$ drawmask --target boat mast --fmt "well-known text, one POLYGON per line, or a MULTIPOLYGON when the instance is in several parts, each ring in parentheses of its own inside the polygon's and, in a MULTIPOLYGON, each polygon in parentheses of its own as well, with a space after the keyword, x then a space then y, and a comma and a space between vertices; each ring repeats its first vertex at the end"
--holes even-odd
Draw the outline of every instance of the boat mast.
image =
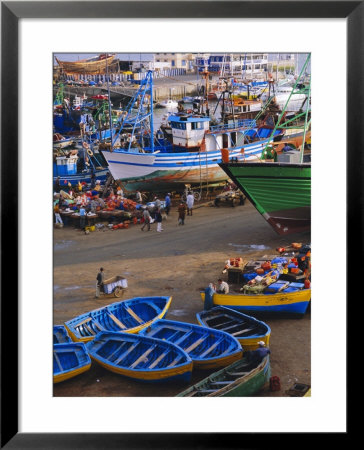
MULTIPOLYGON (((309 54, 304 65, 303 66, 299 76, 295 82, 295 83, 290 93, 283 109, 281 113, 278 118, 277 122, 270 136, 271 140, 272 139, 274 138, 274 134, 277 129, 279 126, 281 127, 287 123, 292 122, 293 118, 284 124, 280 123, 285 113, 290 100, 298 84, 301 79, 310 59, 311 54, 309 54)), ((262 151, 262 156, 270 144, 270 143, 269 139, 266 145, 262 151)), ((308 107, 307 105, 306 115, 307 117, 308 111, 308 107)))
POLYGON ((113 140, 112 131, 113 127, 112 120, 111 106, 110 89, 109 82, 108 63, 108 59, 106 55, 106 75, 107 81, 108 99, 109 119, 109 123, 111 142, 111 146, 110 150, 112 153, 113 149, 113 140))

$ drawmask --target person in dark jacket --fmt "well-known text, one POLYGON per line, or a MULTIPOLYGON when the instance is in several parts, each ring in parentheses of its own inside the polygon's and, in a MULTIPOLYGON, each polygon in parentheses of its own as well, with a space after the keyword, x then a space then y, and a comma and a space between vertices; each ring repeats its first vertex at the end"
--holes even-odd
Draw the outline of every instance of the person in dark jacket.
POLYGON ((264 358, 266 356, 271 353, 269 348, 265 347, 265 343, 263 341, 259 341, 258 343, 259 347, 257 349, 250 352, 250 357, 249 359, 253 362, 260 363, 264 358))
POLYGON ((97 280, 96 287, 96 297, 97 299, 100 295, 100 292, 103 291, 104 281, 105 277, 104 273, 104 269, 101 267, 96 279, 97 280))
POLYGON ((178 221, 179 225, 184 225, 184 222, 186 214, 186 206, 182 201, 178 207, 178 221))
POLYGON ((158 208, 155 215, 155 219, 157 223, 157 232, 159 232, 163 231, 162 224, 162 216, 160 208, 158 208))

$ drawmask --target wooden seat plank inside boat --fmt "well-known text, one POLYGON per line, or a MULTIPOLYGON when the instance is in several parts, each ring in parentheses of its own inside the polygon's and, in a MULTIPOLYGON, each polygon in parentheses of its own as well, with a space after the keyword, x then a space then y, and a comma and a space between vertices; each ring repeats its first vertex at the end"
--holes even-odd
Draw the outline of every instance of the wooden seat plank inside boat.
POLYGON ((124 345, 125 347, 125 342, 122 342, 116 349, 116 350, 111 353, 107 358, 109 360, 121 350, 124 345))
POLYGON ((53 353, 53 354, 56 361, 59 367, 60 371, 61 372, 65 371, 64 370, 58 356, 56 352, 53 353))
POLYGON ((200 355, 200 358, 204 358, 205 357, 215 349, 224 339, 222 338, 218 340, 206 350, 200 355))
POLYGON ((108 314, 113 321, 122 329, 127 329, 127 328, 114 314, 109 311, 107 311, 108 314))
POLYGON ((230 333, 234 336, 236 336, 240 335, 245 334, 255 329, 254 326, 253 328, 249 328, 244 330, 241 330, 236 332, 230 333))
POLYGON ((84 323, 83 326, 91 335, 95 335, 97 333, 89 327, 87 323, 84 323))
POLYGON ((133 369, 139 364, 146 361, 148 356, 156 347, 156 345, 154 345, 151 347, 142 354, 130 367, 132 369, 133 369))
POLYGON ((106 329, 94 318, 93 317, 93 321, 94 325, 101 331, 103 331, 106 329))
MULTIPOLYGON (((171 340, 174 344, 179 346, 183 341, 191 336, 194 332, 194 330, 192 330, 182 336, 181 338, 174 342, 175 341, 171 340)), ((180 331, 179 329, 178 331, 180 331)))
POLYGON ((186 351, 188 353, 195 349, 196 348, 204 341, 208 338, 208 335, 204 336, 199 339, 187 348, 183 350, 186 351))
POLYGON ((180 355, 176 357, 176 358, 172 361, 173 362, 166 367, 170 368, 174 366, 181 360, 182 356, 183 355, 180 355))
POLYGON ((113 360, 113 364, 117 365, 136 348, 139 344, 139 342, 136 343, 130 346, 128 350, 127 350, 119 357, 114 361, 113 360))
POLYGON ((152 369, 158 365, 161 360, 165 358, 165 357, 169 352, 169 350, 165 352, 160 355, 152 364, 148 366, 148 369, 152 369))
POLYGON ((129 307, 126 308, 126 309, 129 314, 136 320, 138 320, 136 321, 140 323, 138 324, 142 324, 145 322, 129 307))

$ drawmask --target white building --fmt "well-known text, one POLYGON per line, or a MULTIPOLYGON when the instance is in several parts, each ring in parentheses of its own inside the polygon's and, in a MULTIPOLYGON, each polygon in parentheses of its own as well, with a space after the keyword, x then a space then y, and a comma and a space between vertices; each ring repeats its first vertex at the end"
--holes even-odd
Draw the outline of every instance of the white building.
POLYGON ((186 71, 190 71, 193 69, 193 65, 194 57, 192 53, 154 53, 154 64, 169 63, 169 68, 174 69, 174 68, 179 69, 186 69, 186 71))
POLYGON ((198 54, 195 58, 195 66, 199 72, 200 72, 206 69, 210 72, 215 73, 220 76, 240 76, 248 75, 246 76, 262 74, 268 70, 268 53, 214 53, 212 54, 198 54))

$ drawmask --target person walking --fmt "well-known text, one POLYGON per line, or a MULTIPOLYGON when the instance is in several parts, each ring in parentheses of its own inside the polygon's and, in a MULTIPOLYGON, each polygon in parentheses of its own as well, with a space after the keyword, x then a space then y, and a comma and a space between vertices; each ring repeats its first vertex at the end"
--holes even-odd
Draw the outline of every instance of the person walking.
POLYGON ((191 215, 192 217, 192 211, 194 203, 194 197, 191 191, 189 191, 187 197, 186 201, 187 203, 187 215, 191 215))
POLYGON ((96 281, 97 279, 96 288, 96 298, 98 298, 100 297, 100 293, 103 288, 105 276, 103 267, 101 267, 99 273, 97 274, 96 281))
POLYGON ((151 216, 149 211, 145 205, 143 208, 143 213, 144 223, 141 229, 143 232, 146 225, 147 227, 147 231, 150 231, 151 216))
POLYGON ((63 225, 63 222, 60 215, 60 210, 58 202, 54 207, 54 211, 55 217, 56 222, 54 223, 58 224, 58 223, 63 225))
POLYGON ((169 193, 168 193, 165 198, 165 209, 166 215, 170 215, 169 214, 171 203, 171 197, 170 199, 171 194, 169 193))
POLYGON ((181 201, 180 205, 178 207, 178 224, 180 225, 184 225, 184 223, 186 212, 186 205, 181 201))
POLYGON ((159 232, 163 231, 162 224, 162 216, 160 208, 158 208, 158 210, 156 212, 155 219, 157 223, 157 232, 159 232))

